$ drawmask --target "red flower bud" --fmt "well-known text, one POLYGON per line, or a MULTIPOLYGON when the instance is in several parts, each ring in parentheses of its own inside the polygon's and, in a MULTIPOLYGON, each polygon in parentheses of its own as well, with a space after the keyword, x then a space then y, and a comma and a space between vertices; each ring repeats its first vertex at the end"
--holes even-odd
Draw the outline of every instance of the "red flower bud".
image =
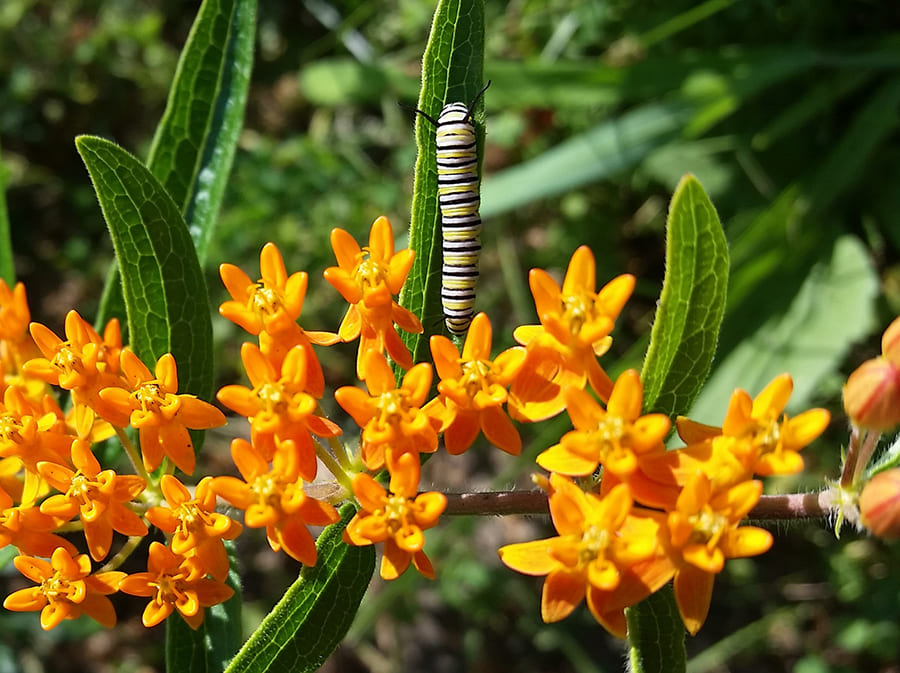
POLYGON ((862 523, 876 536, 890 538, 900 537, 900 468, 894 468, 877 474, 866 483, 860 496, 859 504, 862 523))
POLYGON ((846 413, 857 427, 878 431, 887 431, 900 424, 900 368, 887 358, 875 358, 862 363, 849 377, 843 389, 843 400, 846 413))
POLYGON ((900 367, 900 316, 892 322, 884 332, 882 338, 882 355, 894 364, 900 367))

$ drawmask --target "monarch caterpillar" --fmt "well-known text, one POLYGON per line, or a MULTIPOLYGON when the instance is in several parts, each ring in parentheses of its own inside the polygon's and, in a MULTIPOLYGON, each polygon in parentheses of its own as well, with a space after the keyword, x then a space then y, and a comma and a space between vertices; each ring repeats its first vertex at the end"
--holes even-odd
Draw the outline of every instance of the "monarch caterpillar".
POLYGON ((490 85, 490 80, 468 106, 460 102, 446 104, 436 120, 420 110, 415 111, 431 122, 436 128, 438 187, 438 197, 441 214, 442 240, 442 277, 441 298, 446 328, 454 336, 463 336, 467 331, 474 313, 475 289, 479 277, 478 260, 481 249, 480 236, 481 229, 479 184, 477 170, 476 140, 472 119, 475 104, 490 85))

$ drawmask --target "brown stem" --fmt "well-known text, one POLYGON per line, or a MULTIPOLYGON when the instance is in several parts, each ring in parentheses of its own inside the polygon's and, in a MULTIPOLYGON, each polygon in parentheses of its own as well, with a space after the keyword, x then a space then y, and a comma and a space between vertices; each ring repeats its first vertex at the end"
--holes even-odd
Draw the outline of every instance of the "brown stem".
MULTIPOLYGON (((447 506, 444 513, 448 515, 493 515, 536 514, 547 515, 549 511, 546 492, 539 490, 530 491, 494 492, 447 494, 447 506)), ((748 514, 748 518, 765 520, 817 518, 829 515, 833 510, 828 504, 830 498, 826 492, 818 493, 774 495, 763 495, 758 503, 748 514)))

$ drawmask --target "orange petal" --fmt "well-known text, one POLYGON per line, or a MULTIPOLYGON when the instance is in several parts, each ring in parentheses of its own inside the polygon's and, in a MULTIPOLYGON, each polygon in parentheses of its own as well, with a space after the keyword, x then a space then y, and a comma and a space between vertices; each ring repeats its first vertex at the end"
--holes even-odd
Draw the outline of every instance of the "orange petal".
POLYGON ((548 539, 522 543, 512 544, 501 547, 498 551, 501 561, 513 570, 527 575, 540 576, 547 575, 560 565, 550 554, 551 546, 548 539))
POLYGON ((541 614, 543 621, 547 623, 556 622, 568 616, 577 606, 585 596, 586 584, 582 573, 572 573, 561 570, 557 570, 550 573, 545 580, 542 591, 541 614))
POLYGON ((698 569, 691 565, 686 565, 675 575, 674 588, 675 597, 681 616, 686 628, 691 635, 695 635, 703 624, 707 616, 711 599, 713 585, 715 576, 698 569))

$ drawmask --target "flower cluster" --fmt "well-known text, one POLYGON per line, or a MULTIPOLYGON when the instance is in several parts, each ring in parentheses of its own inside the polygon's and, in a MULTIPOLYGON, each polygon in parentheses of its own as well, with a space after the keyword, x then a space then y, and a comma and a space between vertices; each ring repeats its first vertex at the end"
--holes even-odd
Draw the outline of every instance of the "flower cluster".
POLYGON ((108 595, 118 591, 151 598, 143 616, 146 626, 154 625, 176 610, 194 627, 203 619, 204 609, 228 599, 234 591, 224 583, 229 568, 223 541, 237 536, 241 525, 215 512, 215 502, 199 487, 194 498, 172 473, 175 467, 190 475, 196 467, 190 431, 224 425, 226 417, 214 406, 187 394, 179 394, 175 359, 168 353, 158 359, 153 373, 132 351, 122 345, 118 321, 110 321, 102 336, 73 310, 66 317, 64 339, 42 324, 31 322, 24 287, 20 284, 11 290, 0 281, 0 354, 2 399, 0 445, 0 545, 13 544, 20 552, 14 563, 21 573, 38 585, 11 593, 3 603, 11 611, 41 610, 41 625, 45 630, 84 614, 109 627, 117 621, 108 595), (148 533, 148 523, 174 534, 167 545, 153 543, 147 572, 127 576, 115 569, 148 533), (116 434, 137 473, 123 474, 102 466, 92 450, 93 444, 116 434), (94 573, 92 563, 108 560, 116 533, 130 538, 119 554, 94 573), (72 407, 65 414, 56 401, 51 385, 70 392, 72 407), (63 534, 81 530, 88 554, 83 553, 63 534), (138 451, 124 429, 134 428, 141 443, 138 451), (150 473, 162 466, 162 474, 155 479, 150 473))
POLYGON ((593 257, 587 248, 580 248, 573 256, 561 291, 544 272, 532 271, 531 287, 542 326, 516 329, 515 336, 534 352, 549 354, 533 372, 513 384, 519 413, 542 417, 566 409, 574 428, 537 457, 537 464, 552 473, 545 485, 557 537, 501 547, 500 556, 505 564, 522 573, 545 577, 541 613, 546 622, 565 618, 585 597, 592 615, 611 632, 624 638, 626 627, 624 611, 674 578, 675 595, 685 626, 692 635, 701 627, 708 611, 714 577, 722 570, 725 559, 758 555, 771 547, 772 535, 760 528, 738 525, 762 495, 762 483, 752 476, 793 473, 803 468, 798 451, 824 431, 830 419, 827 411, 818 408, 789 419, 783 412, 792 388, 790 376, 777 377, 755 400, 742 390, 735 391, 722 427, 708 427, 679 417, 677 430, 687 446, 667 451, 663 442, 670 429, 670 420, 663 414, 642 414, 643 390, 638 372, 628 369, 611 385, 595 358, 609 348, 609 332, 634 283, 620 276, 594 295, 593 257), (537 404, 523 398, 523 390, 542 390, 537 404), (540 377, 552 361, 552 379, 540 377))
POLYGON ((151 369, 122 343, 117 322, 111 321, 102 336, 73 311, 67 316, 64 339, 30 320, 23 287, 0 286, 0 358, 3 425, 0 431, 0 545, 12 544, 21 551, 14 565, 37 586, 14 592, 4 603, 10 610, 40 610, 44 629, 84 614, 109 627, 116 621, 108 596, 116 590, 150 599, 143 622, 152 627, 176 612, 196 629, 208 608, 231 597, 225 543, 241 533, 242 524, 216 510, 218 498, 243 512, 243 526, 264 529, 270 546, 309 566, 318 561, 311 527, 338 522, 337 504, 353 499, 358 507, 342 536, 352 545, 383 544, 381 577, 394 580, 411 566, 431 579, 436 571, 424 551, 426 530, 436 525, 449 500, 443 493, 419 491, 422 457, 444 447, 451 456, 466 453, 479 437, 514 457, 523 451, 517 423, 534 423, 566 412, 573 428, 536 457, 537 465, 551 474, 534 478, 546 490, 556 537, 504 546, 499 552, 503 563, 522 573, 545 577, 541 608, 545 621, 562 620, 584 599, 594 617, 614 634, 626 635, 624 611, 672 580, 685 627, 694 634, 706 619, 714 579, 727 559, 762 554, 773 542, 768 531, 740 524, 761 497, 762 483, 754 477, 794 473, 804 466, 799 451, 825 430, 829 413, 817 408, 789 418, 784 412, 793 386, 789 375, 778 376, 755 398, 737 389, 720 428, 678 418, 682 448, 665 449, 672 421, 661 413, 645 413, 641 375, 630 369, 612 381, 598 361, 612 346, 612 330, 635 285, 634 277, 624 274, 597 289, 594 256, 586 246, 575 250, 561 285, 543 270, 533 269, 528 277, 540 324, 520 326, 512 333, 517 345, 492 356, 493 330, 486 314, 477 314, 461 344, 439 335, 430 337, 431 362, 416 363, 400 332, 422 333, 420 320, 396 301, 414 260, 412 250, 396 251, 390 222, 381 216, 372 225, 367 246, 361 248, 349 233, 336 228, 330 237, 337 263, 323 275, 350 305, 336 333, 305 330, 299 323, 309 279, 305 272, 288 273, 279 250, 270 242, 261 251, 258 281, 229 263, 219 269, 230 298, 218 310, 257 340, 243 344, 240 356, 250 384, 224 386, 217 401, 249 422, 249 438, 234 438, 230 447, 236 475, 204 476, 191 488, 174 475, 175 468, 191 476, 197 463, 189 430, 222 426, 226 418, 213 405, 179 392, 175 359, 164 353, 151 369), (344 441, 341 427, 322 412, 326 380, 315 349, 358 340, 355 371, 362 386, 338 387, 333 400, 359 427, 358 440, 344 441), (116 434, 135 472, 123 475, 100 464, 91 446, 116 434), (147 571, 126 576, 116 569, 152 527, 167 538, 149 545, 147 571), (328 500, 314 497, 310 487, 324 464, 340 486, 328 500), (48 386, 71 392, 72 409, 64 414, 48 386), (116 545, 114 533, 129 537, 116 556, 95 572, 116 545), (61 532, 83 531, 86 555, 61 532), (126 427, 137 431, 139 448, 132 445, 126 427))

